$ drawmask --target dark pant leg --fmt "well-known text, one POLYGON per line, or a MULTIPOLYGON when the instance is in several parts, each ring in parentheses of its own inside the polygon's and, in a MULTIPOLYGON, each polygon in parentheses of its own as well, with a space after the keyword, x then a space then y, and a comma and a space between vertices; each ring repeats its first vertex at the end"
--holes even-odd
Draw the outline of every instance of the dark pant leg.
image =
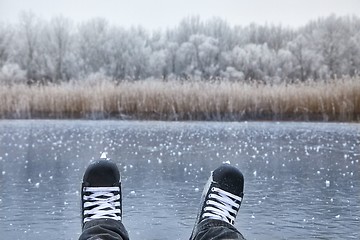
POLYGON ((205 220, 198 224, 195 229, 193 236, 192 235, 191 240, 222 240, 227 239, 246 240, 243 236, 236 228, 229 224, 223 221, 208 219, 210 220, 205 220))
POLYGON ((99 240, 97 239, 104 240, 129 240, 129 237, 127 232, 124 226, 120 221, 116 221, 112 219, 100 219, 98 220, 93 220, 86 223, 85 223, 82 234, 79 238, 79 240, 99 240))

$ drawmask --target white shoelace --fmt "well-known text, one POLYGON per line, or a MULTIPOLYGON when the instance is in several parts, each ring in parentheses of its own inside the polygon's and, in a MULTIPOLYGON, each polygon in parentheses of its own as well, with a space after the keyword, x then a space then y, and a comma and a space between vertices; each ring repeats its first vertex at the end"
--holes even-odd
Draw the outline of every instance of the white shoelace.
POLYGON ((210 194, 205 206, 204 211, 202 218, 207 218, 220 220, 225 221, 233 225, 235 221, 236 215, 239 209, 242 198, 219 188, 213 187, 210 194), (239 203, 235 202, 238 201, 239 203))
POLYGON ((84 223, 96 219, 108 219, 121 220, 120 201, 119 187, 84 187, 83 192, 91 195, 84 194, 83 198, 84 202, 84 223), (87 208, 91 208, 90 210, 86 210, 87 208), (118 194, 113 194, 116 192, 118 194))

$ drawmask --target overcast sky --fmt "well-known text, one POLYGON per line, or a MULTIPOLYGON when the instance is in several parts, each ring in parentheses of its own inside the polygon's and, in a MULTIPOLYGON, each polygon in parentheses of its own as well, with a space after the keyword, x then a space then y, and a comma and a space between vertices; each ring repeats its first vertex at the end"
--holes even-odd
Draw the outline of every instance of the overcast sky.
POLYGON ((265 23, 280 24, 284 26, 298 27, 304 25, 310 20, 330 15, 332 13, 339 15, 355 15, 360 16, 360 0, 0 0, 0 21, 7 22, 16 22, 21 11, 26 11, 30 10, 40 17, 46 19, 60 15, 70 18, 76 22, 80 22, 95 17, 103 17, 109 20, 109 22, 127 27, 135 25, 140 25, 150 30, 155 29, 162 29, 175 26, 185 17, 196 15, 200 16, 204 20, 208 19, 214 16, 220 17, 226 20, 233 25, 246 25, 252 22, 261 24, 265 23))

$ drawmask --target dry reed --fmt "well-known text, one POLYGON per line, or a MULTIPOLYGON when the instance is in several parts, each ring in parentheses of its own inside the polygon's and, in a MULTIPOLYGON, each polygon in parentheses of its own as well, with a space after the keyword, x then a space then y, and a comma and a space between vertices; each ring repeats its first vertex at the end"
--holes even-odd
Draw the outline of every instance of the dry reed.
POLYGON ((269 120, 324 121, 360 121, 360 78, 327 81, 328 82, 310 82, 292 84, 272 85, 258 84, 254 83, 250 84, 226 81, 211 82, 187 81, 161 81, 149 80, 130 82, 125 81, 117 84, 110 81, 103 80, 95 83, 77 82, 64 83, 60 85, 34 86, 21 85, 5 86, 0 86, 0 118, 84 118, 99 119, 104 118, 137 119, 178 120, 269 120))

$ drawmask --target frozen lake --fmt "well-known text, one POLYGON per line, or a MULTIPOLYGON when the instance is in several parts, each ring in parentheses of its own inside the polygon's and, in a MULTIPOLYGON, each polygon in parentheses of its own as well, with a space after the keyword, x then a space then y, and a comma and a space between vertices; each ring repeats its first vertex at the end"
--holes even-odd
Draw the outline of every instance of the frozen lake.
POLYGON ((312 123, 267 123, 259 122, 237 123, 192 122, 65 121, 16 121, 0 120, 0 227, 1 239, 77 239, 81 232, 80 213, 80 186, 83 173, 89 162, 99 157, 101 151, 107 151, 109 155, 118 165, 122 173, 123 187, 123 221, 129 232, 131 239, 188 239, 195 220, 203 186, 212 170, 225 161, 229 161, 243 172, 245 179, 245 197, 237 219, 236 227, 249 239, 360 239, 360 124, 312 123))

